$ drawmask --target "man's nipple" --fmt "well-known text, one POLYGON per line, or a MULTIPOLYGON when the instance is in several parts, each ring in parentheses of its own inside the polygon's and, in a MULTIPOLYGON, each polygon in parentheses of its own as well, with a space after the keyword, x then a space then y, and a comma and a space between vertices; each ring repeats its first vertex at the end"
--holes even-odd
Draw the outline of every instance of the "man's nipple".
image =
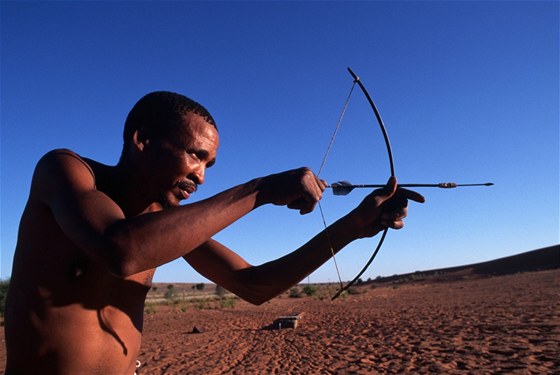
POLYGON ((84 273, 84 269, 80 266, 74 266, 72 271, 72 275, 74 279, 80 279, 83 277, 84 273))
POLYGON ((86 266, 87 263, 83 260, 78 260, 71 265, 68 273, 69 277, 73 280, 79 280, 83 278, 85 276, 86 266))

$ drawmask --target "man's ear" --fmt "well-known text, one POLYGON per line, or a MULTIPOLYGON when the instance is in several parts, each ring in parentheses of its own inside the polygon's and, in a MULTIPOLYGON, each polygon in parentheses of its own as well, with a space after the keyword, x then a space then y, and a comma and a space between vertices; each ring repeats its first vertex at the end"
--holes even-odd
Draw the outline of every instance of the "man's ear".
POLYGON ((139 151, 143 151, 150 141, 148 136, 148 132, 146 128, 143 127, 138 129, 133 133, 133 143, 137 150, 139 151))

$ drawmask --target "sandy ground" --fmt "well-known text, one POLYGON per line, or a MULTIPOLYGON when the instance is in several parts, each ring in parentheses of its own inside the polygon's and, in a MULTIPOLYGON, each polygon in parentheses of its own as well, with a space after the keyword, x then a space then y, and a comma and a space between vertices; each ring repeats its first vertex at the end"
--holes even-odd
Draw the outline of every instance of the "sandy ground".
MULTIPOLYGON (((283 297, 257 307, 239 301, 234 308, 205 309, 159 306, 146 315, 144 338, 140 359, 143 364, 138 374, 338 374, 415 373, 477 374, 481 373, 560 374, 560 269, 549 271, 532 272, 498 277, 486 277, 457 281, 420 282, 372 288, 368 285, 360 287, 361 294, 349 296, 332 302, 308 297, 299 299, 283 297), (275 318, 297 312, 305 312, 297 329, 268 330, 262 328, 272 323, 275 318), (204 332, 191 333, 195 326, 204 332)), ((2 344, 0 348, 0 370, 5 366, 5 350, 2 344)))

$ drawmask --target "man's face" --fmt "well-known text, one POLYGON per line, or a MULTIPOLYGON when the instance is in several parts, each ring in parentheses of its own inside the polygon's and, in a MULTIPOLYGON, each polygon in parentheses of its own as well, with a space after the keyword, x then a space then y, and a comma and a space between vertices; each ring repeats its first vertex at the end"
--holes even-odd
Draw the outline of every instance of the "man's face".
POLYGON ((165 207, 178 206, 181 200, 188 199, 190 195, 196 191, 198 186, 204 182, 206 169, 210 167, 215 163, 219 140, 217 129, 202 117, 193 113, 188 113, 183 116, 183 121, 173 136, 168 136, 155 140, 151 140, 146 149, 150 152, 152 176, 154 199, 165 207))

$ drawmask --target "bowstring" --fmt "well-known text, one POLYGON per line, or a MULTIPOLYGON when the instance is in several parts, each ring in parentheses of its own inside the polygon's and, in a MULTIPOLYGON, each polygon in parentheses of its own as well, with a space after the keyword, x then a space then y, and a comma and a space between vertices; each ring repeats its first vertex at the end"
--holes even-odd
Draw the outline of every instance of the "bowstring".
POLYGON ((357 81, 353 81, 353 83, 350 90, 345 102, 339 118, 332 136, 331 137, 327 150, 324 156, 317 174, 318 178, 319 177, 325 165, 333 144, 338 132, 350 100, 353 91, 357 81))
MULTIPOLYGON (((317 174, 318 179, 320 177, 329 155, 340 127, 351 97, 352 93, 357 82, 358 81, 354 80, 347 97, 345 101, 334 131, 332 135, 326 152, 324 156, 317 174)), ((335 253, 331 238, 329 233, 328 228, 323 210, 320 201, 318 203, 319 210, 324 228, 328 244, 330 250, 340 286, 341 289, 344 288, 344 284, 341 278, 338 265, 336 260, 335 253)))

